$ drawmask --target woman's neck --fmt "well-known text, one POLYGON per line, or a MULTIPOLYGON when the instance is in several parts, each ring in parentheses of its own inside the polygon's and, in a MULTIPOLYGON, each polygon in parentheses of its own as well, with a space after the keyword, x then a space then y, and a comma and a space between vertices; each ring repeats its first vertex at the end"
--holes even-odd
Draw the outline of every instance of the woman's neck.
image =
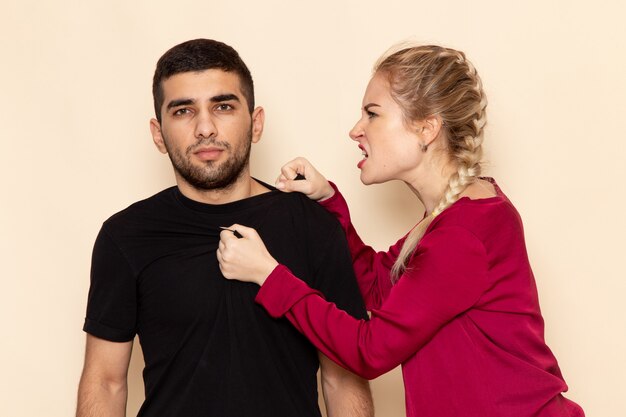
POLYGON ((428 169, 424 169, 417 173, 415 177, 412 181, 406 182, 409 187, 415 194, 424 206, 427 213, 432 213, 439 204, 443 197, 449 183, 449 179, 455 170, 450 164, 437 166, 431 165, 428 169))

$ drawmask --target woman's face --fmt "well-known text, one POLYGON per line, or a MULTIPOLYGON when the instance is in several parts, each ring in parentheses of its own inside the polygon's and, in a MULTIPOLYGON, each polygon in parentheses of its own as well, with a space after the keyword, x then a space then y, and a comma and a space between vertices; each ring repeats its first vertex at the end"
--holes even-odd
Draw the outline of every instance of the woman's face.
POLYGON ((391 96, 390 91, 390 85, 386 74, 376 73, 370 81, 364 94, 361 118, 349 133, 350 137, 358 143, 364 157, 357 165, 361 172, 361 181, 366 185, 385 182, 396 179, 411 183, 415 180, 417 166, 423 157, 419 146, 420 140, 417 133, 418 129, 417 124, 414 131, 410 130, 404 120, 401 108, 391 96))

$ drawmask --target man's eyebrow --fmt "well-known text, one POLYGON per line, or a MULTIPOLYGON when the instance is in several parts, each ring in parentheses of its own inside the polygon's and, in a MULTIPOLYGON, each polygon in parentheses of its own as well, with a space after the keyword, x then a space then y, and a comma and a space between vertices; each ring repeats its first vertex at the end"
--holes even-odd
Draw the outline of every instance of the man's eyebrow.
MULTIPOLYGON (((196 101, 194 99, 186 98, 177 99, 170 101, 167 105, 167 110, 181 106, 185 106, 195 104, 196 101)), ((222 94, 211 97, 210 100, 211 102, 216 103, 228 101, 233 101, 240 102, 239 97, 234 94, 228 93, 226 94, 222 94)))
POLYGON ((380 105, 373 103, 369 103, 362 108, 367 112, 372 107, 381 107, 380 105))
POLYGON ((223 94, 212 97, 211 97, 210 101, 212 102, 216 102, 235 101, 240 102, 240 100, 238 96, 234 94, 223 94))
POLYGON ((170 101, 167 105, 168 110, 176 107, 194 104, 196 102, 192 99, 188 99, 187 98, 183 99, 178 99, 170 101))

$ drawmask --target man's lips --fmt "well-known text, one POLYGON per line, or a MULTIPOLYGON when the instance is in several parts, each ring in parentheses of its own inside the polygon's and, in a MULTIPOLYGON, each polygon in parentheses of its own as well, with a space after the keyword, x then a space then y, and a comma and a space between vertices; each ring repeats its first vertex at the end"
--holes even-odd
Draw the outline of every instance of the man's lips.
POLYGON ((193 152, 196 157, 203 161, 215 160, 219 158, 224 150, 224 149, 213 147, 209 147, 205 148, 201 148, 193 152))

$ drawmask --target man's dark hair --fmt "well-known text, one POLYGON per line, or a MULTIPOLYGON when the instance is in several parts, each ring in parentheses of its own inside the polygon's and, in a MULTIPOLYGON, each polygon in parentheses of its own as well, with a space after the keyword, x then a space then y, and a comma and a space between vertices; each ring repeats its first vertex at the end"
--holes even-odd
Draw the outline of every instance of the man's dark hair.
POLYGON ((237 52, 231 47, 221 42, 209 39, 195 39, 177 45, 168 50, 158 61, 153 79, 153 98, 157 121, 161 122, 161 109, 164 99, 162 82, 175 74, 187 72, 197 72, 212 69, 217 69, 227 72, 233 72, 239 76, 242 92, 247 101, 250 114, 254 109, 254 92, 253 81, 249 70, 237 52))

